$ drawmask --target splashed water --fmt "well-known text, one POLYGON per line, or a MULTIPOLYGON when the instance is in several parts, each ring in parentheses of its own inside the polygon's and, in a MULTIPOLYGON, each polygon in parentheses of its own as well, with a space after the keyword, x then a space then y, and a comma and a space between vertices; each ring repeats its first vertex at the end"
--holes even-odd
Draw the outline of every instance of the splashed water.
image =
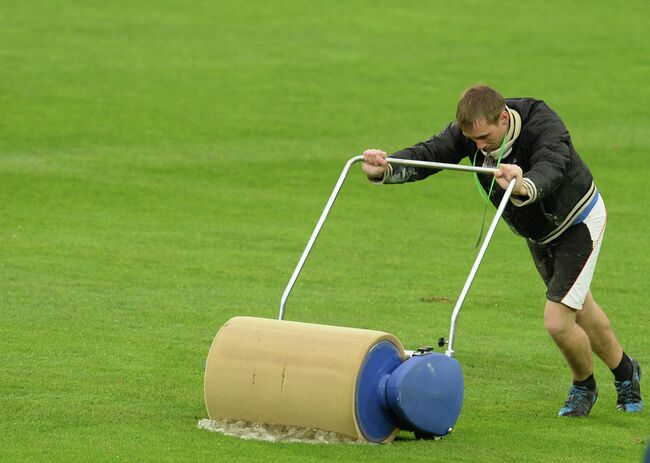
POLYGON ((230 420, 217 420, 203 419, 198 421, 198 428, 244 439, 260 440, 270 442, 287 442, 317 444, 354 444, 365 443, 339 433, 312 428, 302 428, 293 426, 277 425, 230 420))

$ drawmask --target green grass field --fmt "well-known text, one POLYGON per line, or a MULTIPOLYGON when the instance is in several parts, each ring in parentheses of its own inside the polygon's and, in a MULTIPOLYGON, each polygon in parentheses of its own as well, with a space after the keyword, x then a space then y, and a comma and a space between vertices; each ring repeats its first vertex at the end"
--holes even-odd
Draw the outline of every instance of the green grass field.
MULTIPOLYGON (((494 85, 507 96, 539 96, 562 115, 608 206, 608 228, 593 288, 627 351, 650 369, 647 291, 649 204, 647 143, 650 124, 650 46, 647 29, 650 6, 644 1, 515 2, 335 1, 57 2, 2 0, 0 10, 0 461, 265 461, 637 462, 642 460, 650 434, 648 411, 630 417, 616 412, 612 377, 602 362, 596 365, 601 395, 588 420, 557 419, 556 415, 572 378, 541 323, 544 291, 522 241, 501 224, 460 316, 456 349, 466 382, 464 409, 452 435, 438 442, 415 441, 406 432, 389 446, 278 444, 244 441, 197 429, 198 420, 207 417, 203 401, 203 366, 211 341, 221 325, 233 315, 276 317, 281 294, 345 161, 368 147, 396 150, 427 138, 452 119, 462 89, 479 81, 494 85), (515 289, 504 283, 514 274, 523 283, 515 289)), ((448 333, 451 310, 470 267, 484 206, 468 174, 444 173, 419 184, 380 188, 368 185, 357 166, 352 173, 288 303, 287 319, 389 331, 413 349, 448 333)))

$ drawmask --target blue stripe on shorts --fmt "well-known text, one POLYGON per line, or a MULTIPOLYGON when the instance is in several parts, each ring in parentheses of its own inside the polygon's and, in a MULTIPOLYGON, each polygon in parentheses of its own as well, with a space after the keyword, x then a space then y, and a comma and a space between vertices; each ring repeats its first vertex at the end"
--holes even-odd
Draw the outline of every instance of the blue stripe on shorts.
POLYGON ((578 215, 572 224, 573 225, 575 225, 583 222, 588 215, 596 204, 600 196, 599 192, 596 192, 596 194, 589 204, 583 211, 579 216, 578 215))

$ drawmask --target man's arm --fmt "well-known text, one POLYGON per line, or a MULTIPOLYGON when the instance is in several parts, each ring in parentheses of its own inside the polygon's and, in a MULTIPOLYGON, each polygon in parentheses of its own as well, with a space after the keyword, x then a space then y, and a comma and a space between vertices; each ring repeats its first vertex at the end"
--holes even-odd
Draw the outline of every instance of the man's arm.
MULTIPOLYGON (((458 164, 468 153, 465 145, 466 141, 456 123, 450 124, 437 135, 428 140, 394 153, 390 157, 405 159, 458 164)), ((386 160, 387 152, 376 149, 369 149, 364 152, 364 159, 363 170, 371 181, 378 183, 401 183, 421 180, 440 171, 436 169, 429 169, 406 166, 390 166, 386 160)))

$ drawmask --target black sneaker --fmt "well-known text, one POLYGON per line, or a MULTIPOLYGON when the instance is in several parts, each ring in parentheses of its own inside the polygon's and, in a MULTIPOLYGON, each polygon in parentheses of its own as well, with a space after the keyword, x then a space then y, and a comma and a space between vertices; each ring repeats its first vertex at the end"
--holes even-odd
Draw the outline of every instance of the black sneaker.
POLYGON ((640 388, 640 383, 641 371, 639 363, 635 359, 631 359, 633 367, 632 379, 621 382, 614 381, 618 396, 616 408, 626 412, 640 412, 643 407, 643 403, 641 399, 640 388))
POLYGON ((578 386, 572 385, 569 391, 569 395, 564 405, 559 411, 558 416, 583 417, 587 416, 597 399, 598 395, 597 389, 591 390, 583 386, 578 386))

